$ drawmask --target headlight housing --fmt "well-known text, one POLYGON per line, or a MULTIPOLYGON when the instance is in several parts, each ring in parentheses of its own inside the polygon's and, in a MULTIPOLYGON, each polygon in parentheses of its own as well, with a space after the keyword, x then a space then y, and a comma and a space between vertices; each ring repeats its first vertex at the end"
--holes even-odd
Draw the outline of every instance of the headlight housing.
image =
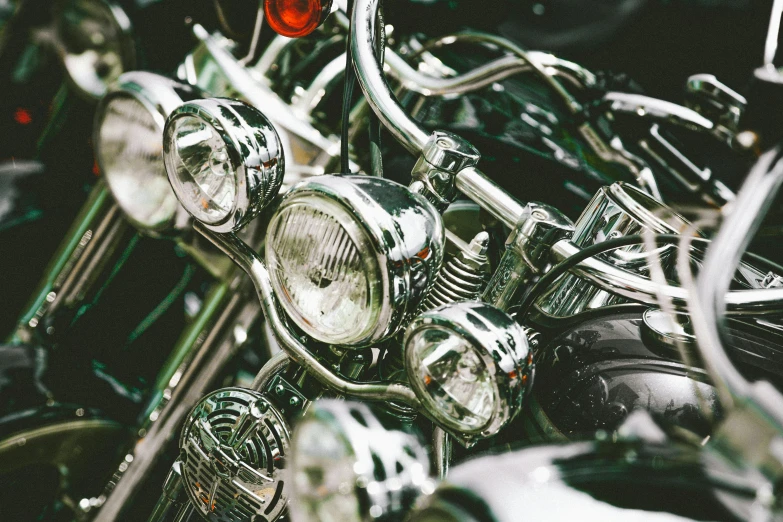
POLYGON ((131 30, 131 23, 127 15, 118 5, 106 0, 61 0, 58 5, 56 28, 58 45, 66 71, 74 86, 85 95, 97 99, 105 94, 109 85, 116 80, 125 71, 132 70, 136 65, 135 48, 131 30))
POLYGON ((284 168, 283 148, 276 130, 265 116, 252 106, 237 100, 210 98, 186 103, 175 110, 167 120, 164 132, 163 147, 166 169, 171 185, 185 209, 196 219, 215 232, 229 232, 238 230, 255 217, 276 195, 282 183, 284 168))
POLYGON ((297 427, 292 440, 290 490, 292 518, 295 522, 320 521, 360 522, 366 520, 398 520, 406 513, 421 494, 431 492, 433 487, 428 478, 429 465, 426 452, 414 435, 385 427, 365 403, 331 400, 322 400, 316 402, 297 427))
POLYGON ((392 181, 364 176, 318 176, 298 184, 285 195, 268 228, 266 246, 266 258, 273 288, 288 316, 306 333, 321 342, 356 347, 365 346, 394 334, 415 313, 435 278, 442 261, 444 242, 444 231, 441 217, 434 207, 421 196, 392 181))
POLYGON ((524 331, 511 317, 493 306, 478 302, 459 302, 445 305, 421 314, 407 328, 404 339, 406 368, 412 388, 434 419, 465 444, 473 439, 494 435, 520 411, 525 392, 532 378, 532 358, 524 331))
POLYGON ((124 74, 101 101, 97 109, 94 130, 94 143, 98 164, 115 199, 130 221, 139 229, 155 233, 163 233, 182 228, 187 221, 187 216, 182 210, 168 182, 163 162, 162 147, 163 128, 167 115, 183 102, 183 97, 192 97, 196 95, 192 88, 152 73, 135 71, 124 74))

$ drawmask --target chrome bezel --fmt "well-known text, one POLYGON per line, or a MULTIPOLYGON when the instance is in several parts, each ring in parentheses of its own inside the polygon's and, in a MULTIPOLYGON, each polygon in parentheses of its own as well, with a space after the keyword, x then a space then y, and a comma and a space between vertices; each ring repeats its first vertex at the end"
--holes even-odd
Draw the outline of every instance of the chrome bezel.
POLYGON ((189 216, 178 202, 177 209, 169 218, 157 226, 151 226, 136 219, 124 208, 121 200, 112 187, 111 179, 103 165, 100 152, 101 143, 100 134, 100 125, 110 102, 117 97, 129 96, 139 102, 152 116, 159 129, 162 140, 166 117, 185 101, 182 96, 198 96, 197 92, 191 87, 154 73, 139 71, 132 71, 123 74, 100 101, 96 111, 93 129, 93 141, 96 152, 95 156, 101 171, 106 179, 106 184, 129 222, 135 227, 148 235, 159 236, 177 235, 186 229, 189 223, 189 216))
POLYGON ((486 438, 497 433, 520 412, 525 394, 532 378, 532 359, 528 342, 522 327, 504 312, 487 303, 466 301, 447 304, 421 314, 409 325, 404 335, 405 365, 413 390, 434 420, 464 443, 477 438, 486 438), (470 430, 441 411, 424 386, 415 376, 419 373, 415 365, 415 354, 408 344, 415 335, 426 329, 439 329, 451 332, 467 341, 482 359, 492 377, 495 394, 495 401, 492 414, 485 424, 470 430))
MULTIPOLYGON (((119 44, 124 73, 133 70, 136 66, 137 59, 136 54, 136 47, 134 39, 133 26, 129 16, 120 5, 110 0, 86 0, 102 7, 112 22, 120 39, 119 44)), ((65 71, 69 81, 82 96, 92 99, 98 99, 105 95, 112 87, 107 83, 107 89, 102 93, 91 92, 82 86, 73 74, 67 59, 68 51, 60 40, 57 25, 54 30, 58 33, 57 50, 60 54, 65 71)), ((67 6, 66 2, 74 0, 60 0, 55 5, 55 16, 59 18, 67 6)))
POLYGON ((172 155, 171 142, 175 122, 180 118, 188 116, 200 119, 214 128, 226 145, 236 185, 236 196, 231 209, 225 217, 214 223, 201 222, 209 229, 221 233, 237 231, 250 222, 267 205, 275 198, 281 186, 285 169, 285 161, 280 137, 272 124, 259 110, 241 101, 221 98, 209 98, 194 101, 181 105, 167 118, 163 134, 163 155, 169 180, 178 198, 183 203, 177 191, 176 171, 170 163, 172 155))
MULTIPOLYGON (((367 511, 358 514, 361 520, 383 519, 390 520, 395 516, 401 517, 409 511, 418 496, 433 491, 434 485, 428 477, 430 467, 427 452, 416 436, 397 429, 390 429, 383 425, 366 403, 326 399, 317 401, 299 423, 293 435, 290 470, 293 474, 297 473, 298 449, 302 443, 299 438, 303 426, 309 423, 328 425, 350 449, 353 460, 353 481, 351 493, 359 499, 359 505, 367 511), (386 477, 382 481, 375 477, 386 477)), ((296 478, 290 477, 290 507, 296 520, 305 520, 297 496, 296 478)))
MULTIPOLYGON (((346 176, 324 175, 305 180, 292 188, 283 198, 273 219, 288 206, 313 197, 326 199, 339 205, 355 219, 355 223, 368 240, 369 248, 362 254, 374 256, 380 273, 382 293, 380 302, 381 308, 376 326, 363 336, 341 345, 353 347, 362 347, 387 338, 397 332, 417 311, 435 280, 443 258, 445 234, 442 218, 435 208, 422 196, 397 183, 385 179, 366 176, 346 176)), ((329 342, 329 338, 296 318, 294 314, 287 314, 301 329, 319 341, 329 342)), ((276 278, 273 274, 272 281, 276 294, 282 295, 276 278)), ((274 266, 269 247, 266 254, 268 266, 274 266)), ((288 304, 281 299, 284 309, 288 304)), ((267 236, 267 244, 272 240, 267 236)))

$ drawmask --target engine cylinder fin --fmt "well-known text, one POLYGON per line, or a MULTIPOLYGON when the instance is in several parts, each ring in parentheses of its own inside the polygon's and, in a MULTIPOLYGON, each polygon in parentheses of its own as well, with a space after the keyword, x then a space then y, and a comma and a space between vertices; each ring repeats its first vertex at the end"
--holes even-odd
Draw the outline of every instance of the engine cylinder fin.
POLYGON ((427 310, 453 302, 478 300, 490 277, 488 256, 486 255, 490 239, 487 232, 481 232, 475 236, 466 249, 462 250, 444 265, 422 309, 427 310))

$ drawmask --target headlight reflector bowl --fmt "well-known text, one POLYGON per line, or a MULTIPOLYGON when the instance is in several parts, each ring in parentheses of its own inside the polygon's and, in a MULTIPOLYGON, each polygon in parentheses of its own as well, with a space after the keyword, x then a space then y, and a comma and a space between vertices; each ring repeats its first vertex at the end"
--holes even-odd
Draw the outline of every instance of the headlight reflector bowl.
POLYGON ((344 346, 365 346, 394 334, 418 308, 435 277, 442 261, 444 237, 442 220, 435 208, 421 196, 392 181, 364 176, 318 176, 298 184, 285 195, 267 230, 266 258, 273 288, 290 318, 309 335, 322 342, 344 346))
POLYGON ((166 122, 163 143, 165 165, 171 185, 184 208, 195 218, 215 232, 236 231, 253 219, 276 195, 282 183, 284 168, 283 151, 279 136, 267 118, 255 108, 241 101, 212 98, 186 103, 173 112, 166 122))
POLYGON ((423 313, 408 326, 404 340, 406 369, 414 390, 434 419, 465 443, 475 438, 493 436, 519 412, 526 389, 532 377, 532 362, 526 337, 521 327, 507 314, 488 304, 477 302, 459 302, 445 305, 423 313))

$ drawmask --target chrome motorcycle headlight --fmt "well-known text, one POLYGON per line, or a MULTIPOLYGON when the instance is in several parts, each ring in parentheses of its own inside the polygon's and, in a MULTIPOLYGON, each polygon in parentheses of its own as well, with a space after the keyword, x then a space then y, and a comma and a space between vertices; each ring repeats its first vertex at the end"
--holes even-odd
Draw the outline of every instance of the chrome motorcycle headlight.
POLYGON ((161 232, 182 227, 187 217, 181 208, 168 182, 163 162, 162 147, 163 128, 166 116, 184 101, 181 97, 195 94, 190 88, 166 78, 152 73, 134 71, 124 74, 101 101, 96 114, 94 141, 98 164, 114 197, 131 222, 144 231, 161 232))
POLYGON ((135 49, 131 31, 131 22, 127 15, 118 5, 106 0, 62 0, 59 4, 56 28, 59 48, 67 74, 77 89, 88 96, 98 99, 105 94, 109 85, 120 77, 121 73, 135 68, 135 49))
POLYGON ((165 163, 171 185, 185 209, 196 219, 215 232, 228 232, 240 229, 256 216, 276 195, 282 183, 284 168, 283 148, 276 130, 265 116, 255 108, 241 101, 213 98, 194 101, 183 105, 173 112, 166 123, 163 144, 165 163))
POLYGON ((400 519, 422 493, 431 492, 433 486, 428 479, 429 465, 426 452, 415 436, 401 431, 387 429, 366 404, 332 400, 321 400, 316 403, 297 427, 292 440, 290 490, 292 520, 296 522, 321 521, 359 522, 372 519, 391 520, 400 519))
POLYGON ((507 314, 488 304, 477 302, 459 302, 445 305, 423 313, 408 326, 404 338, 406 370, 413 389, 433 418, 459 438, 464 434, 469 439, 494 435, 520 411, 526 389, 532 376, 532 360, 527 340, 522 328, 507 314))
POLYGON ((283 307, 293 321, 310 336, 322 342, 347 346, 365 346, 394 334, 418 308, 434 280, 442 260, 445 236, 441 217, 434 207, 421 196, 392 181, 364 176, 318 176, 297 185, 285 195, 268 228, 266 246, 266 257, 273 287, 283 307))

